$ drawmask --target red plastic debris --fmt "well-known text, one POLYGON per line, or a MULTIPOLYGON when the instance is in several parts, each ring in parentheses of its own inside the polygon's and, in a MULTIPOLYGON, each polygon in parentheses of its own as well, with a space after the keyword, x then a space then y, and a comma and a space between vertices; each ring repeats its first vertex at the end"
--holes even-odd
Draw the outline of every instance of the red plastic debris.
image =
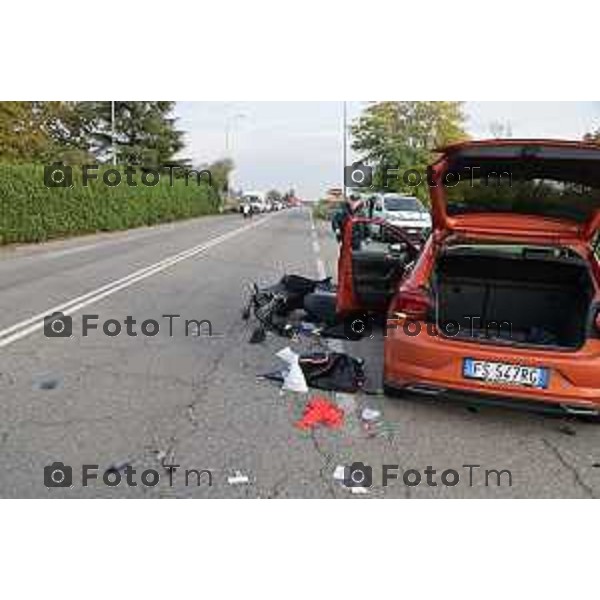
POLYGON ((296 427, 303 429, 307 429, 312 428, 319 424, 332 428, 336 428, 343 425, 344 411, 324 397, 318 396, 310 400, 307 404, 304 410, 303 417, 295 423, 296 427))

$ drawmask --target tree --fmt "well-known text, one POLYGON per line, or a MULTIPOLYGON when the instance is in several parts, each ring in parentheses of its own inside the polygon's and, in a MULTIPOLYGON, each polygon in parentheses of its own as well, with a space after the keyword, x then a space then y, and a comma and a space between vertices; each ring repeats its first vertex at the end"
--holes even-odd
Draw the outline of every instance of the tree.
POLYGON ((272 203, 278 202, 282 201, 283 195, 279 191, 275 189, 272 189, 267 192, 266 197, 267 201, 269 201, 272 203))
POLYGON ((40 156, 48 146, 48 137, 41 127, 34 111, 34 102, 0 102, 0 158, 7 162, 21 162, 29 155, 40 156))
POLYGON ((200 170, 205 169, 211 172, 212 187, 217 190, 220 195, 227 195, 229 182, 229 177, 234 167, 233 161, 229 158, 225 158, 197 168, 200 170))
MULTIPOLYGON (((115 101, 115 120, 114 127, 117 162, 134 165, 146 165, 151 166, 177 163, 173 156, 184 147, 183 132, 175 128, 176 119, 171 115, 175 103, 170 101, 115 101)), ((112 126, 112 105, 110 101, 85 103, 89 106, 84 110, 86 114, 90 113, 94 114, 92 135, 95 153, 101 160, 108 161, 112 156, 113 135, 112 126)))
POLYGON ((436 148, 468 137, 464 129, 464 116, 462 112, 462 103, 445 101, 385 101, 371 104, 352 127, 353 141, 352 148, 361 153, 363 161, 375 168, 374 175, 374 187, 390 191, 403 191, 427 199, 427 192, 424 184, 415 188, 404 181, 402 176, 386 178, 384 174, 386 169, 398 169, 400 174, 414 168, 421 173, 424 182, 426 167, 434 158, 436 148))
MULTIPOLYGON (((69 163, 90 162, 108 162, 112 157, 112 122, 110 101, 90 101, 86 102, 0 102, 0 160, 11 162, 45 162, 61 160, 69 163)), ((145 102, 115 102, 115 139, 119 163, 154 166, 165 164, 181 165, 184 161, 173 158, 183 147, 183 133, 177 129, 172 111, 174 103, 169 101, 145 102)))
POLYGON ((600 144, 600 129, 597 129, 596 131, 588 133, 585 134, 583 138, 584 141, 589 143, 600 144))
POLYGON ((6 162, 24 162, 60 160, 70 152, 71 157, 89 158, 89 139, 90 129, 86 127, 86 122, 79 112, 78 103, 68 102, 0 102, 0 159, 6 162))

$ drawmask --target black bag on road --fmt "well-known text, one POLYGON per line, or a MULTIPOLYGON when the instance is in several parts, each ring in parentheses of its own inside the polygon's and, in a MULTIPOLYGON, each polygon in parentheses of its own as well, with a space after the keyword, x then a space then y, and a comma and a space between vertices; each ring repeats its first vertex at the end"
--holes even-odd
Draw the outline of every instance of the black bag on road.
POLYGON ((356 392, 363 387, 365 382, 364 361, 343 353, 331 352, 319 352, 315 353, 300 355, 299 362, 308 386, 329 391, 356 392))

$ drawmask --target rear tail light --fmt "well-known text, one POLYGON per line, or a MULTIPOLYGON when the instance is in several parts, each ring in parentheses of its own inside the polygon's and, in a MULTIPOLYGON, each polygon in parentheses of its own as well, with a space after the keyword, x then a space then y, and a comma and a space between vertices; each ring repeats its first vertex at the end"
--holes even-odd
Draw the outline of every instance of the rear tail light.
POLYGON ((414 320, 425 320, 428 316, 433 308, 433 303, 427 291, 422 288, 408 289, 400 290, 392 306, 390 312, 392 318, 404 318, 414 320))

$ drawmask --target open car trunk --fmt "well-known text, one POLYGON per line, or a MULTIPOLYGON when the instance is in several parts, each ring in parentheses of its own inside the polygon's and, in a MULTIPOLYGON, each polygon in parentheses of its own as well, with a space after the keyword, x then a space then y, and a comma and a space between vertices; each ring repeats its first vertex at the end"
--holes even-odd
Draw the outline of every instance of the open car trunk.
POLYGON ((470 338, 487 339, 493 343, 513 343, 574 349, 582 345, 585 339, 593 289, 585 261, 567 250, 554 248, 530 248, 519 246, 474 246, 449 247, 440 257, 434 276, 434 288, 436 296, 436 319, 442 330, 454 337, 457 328, 449 322, 457 322, 460 328, 456 338, 470 338))

